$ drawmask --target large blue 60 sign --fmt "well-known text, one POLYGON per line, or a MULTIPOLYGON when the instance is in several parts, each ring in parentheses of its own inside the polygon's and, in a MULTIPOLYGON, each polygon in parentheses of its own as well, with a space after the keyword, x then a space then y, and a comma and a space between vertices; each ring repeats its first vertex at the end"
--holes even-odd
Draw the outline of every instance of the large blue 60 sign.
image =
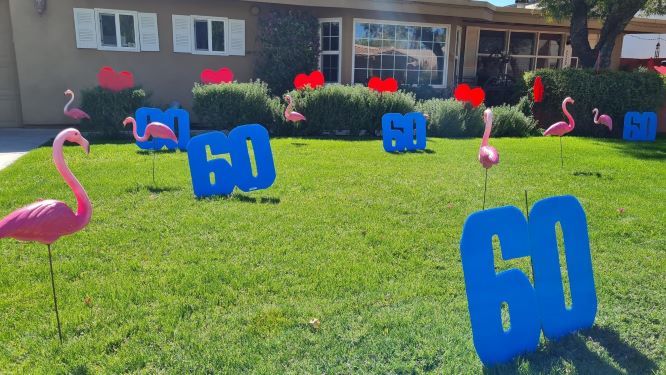
POLYGON ((545 199, 536 203, 530 212, 529 223, 518 208, 510 206, 482 211, 470 215, 465 224, 461 241, 461 254, 474 342, 478 354, 484 364, 489 365, 507 361, 521 353, 537 349, 541 328, 548 339, 556 339, 574 331, 592 326, 596 315, 597 303, 590 252, 586 218, 582 206, 574 196, 563 196, 545 199), (496 273, 493 256, 492 238, 496 235, 500 239, 502 259, 507 260, 523 257, 531 257, 534 280, 534 288, 524 273, 516 268, 496 273), (560 267, 555 226, 559 222, 562 228, 571 298, 571 307, 566 306, 560 267), (505 331, 502 323, 501 312, 502 302, 509 306, 510 328, 505 331))
POLYGON ((148 124, 152 122, 159 122, 166 125, 178 135, 178 143, 168 139, 156 139, 145 142, 136 142, 137 146, 145 150, 160 150, 164 147, 170 150, 175 150, 177 146, 181 151, 185 151, 190 140, 190 123, 189 114, 186 110, 171 108, 164 112, 158 108, 142 107, 137 110, 135 116, 137 123, 137 134, 143 135, 148 124))
POLYGON ((241 190, 246 192, 270 187, 276 179, 276 173, 269 138, 269 133, 263 126, 256 124, 239 126, 233 129, 228 136, 219 131, 206 133, 192 138, 188 145, 188 156, 192 181, 194 192, 197 197, 206 197, 216 195, 230 195, 236 186, 241 190), (211 155, 222 155, 227 153, 230 157, 231 163, 222 158, 208 160, 207 152, 209 146, 211 155), (251 142, 255 158, 256 174, 253 173, 249 152, 248 141, 251 142))
POLYGON ((382 118, 382 125, 383 145, 386 152, 399 152, 421 150, 426 149, 426 121, 423 113, 414 112, 404 115, 397 113, 387 113, 382 118))
POLYGON ((628 112, 625 117, 623 132, 623 139, 631 141, 655 141, 657 130, 657 114, 653 112, 637 113, 639 112, 628 112))

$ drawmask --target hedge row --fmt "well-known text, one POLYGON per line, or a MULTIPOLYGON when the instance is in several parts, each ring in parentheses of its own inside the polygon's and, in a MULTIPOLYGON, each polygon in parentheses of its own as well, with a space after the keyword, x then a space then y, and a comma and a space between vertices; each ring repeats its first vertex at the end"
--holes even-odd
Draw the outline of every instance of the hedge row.
POLYGON ((630 111, 657 111, 666 102, 666 84, 663 78, 654 72, 640 71, 633 72, 611 71, 605 71, 597 73, 591 70, 565 69, 567 70, 545 69, 525 73, 523 91, 532 101, 533 97, 532 86, 536 76, 541 76, 545 90, 544 101, 540 103, 533 103, 533 109, 535 116, 543 128, 551 124, 565 119, 561 107, 562 102, 565 97, 570 96, 575 100, 575 104, 568 107, 576 122, 576 126, 572 135, 603 137, 610 136, 621 138, 622 134, 624 115, 630 111), (592 111, 596 107, 603 113, 610 115, 615 120, 612 135, 602 126, 594 125, 592 111))
MULTIPOLYGON (((438 99, 418 100, 416 96, 428 97, 422 93, 402 91, 395 93, 379 93, 360 85, 328 85, 318 89, 288 92, 293 97, 296 110, 306 116, 307 121, 296 124, 285 122, 283 114, 286 106, 285 99, 273 96, 264 82, 255 82, 212 85, 195 84, 193 91, 193 111, 202 126, 213 129, 230 129, 240 124, 262 123, 275 135, 317 136, 339 130, 348 130, 350 135, 375 134, 381 129, 381 116, 389 112, 405 113, 419 111, 429 115, 428 134, 433 136, 454 137, 476 137, 482 134, 484 125, 482 119, 483 106, 476 109, 452 99, 438 99)), ((610 136, 605 127, 593 125, 592 109, 597 108, 613 117, 615 124, 612 136, 621 137, 624 114, 629 111, 656 111, 666 101, 666 83, 662 77, 650 72, 596 72, 584 70, 547 70, 526 73, 519 89, 525 95, 516 106, 498 106, 493 108, 495 120, 493 136, 523 136, 538 134, 537 129, 564 119, 561 109, 561 102, 567 96, 573 97, 577 103, 569 107, 577 122, 573 135, 596 136, 610 136), (545 88, 544 103, 533 103, 532 88, 534 78, 541 75, 545 88)), ((134 112, 136 108, 148 105, 149 96, 143 89, 135 88, 115 93, 99 88, 83 90, 82 107, 95 120, 87 125, 108 135, 113 135, 123 129, 119 126, 124 117, 134 112)))

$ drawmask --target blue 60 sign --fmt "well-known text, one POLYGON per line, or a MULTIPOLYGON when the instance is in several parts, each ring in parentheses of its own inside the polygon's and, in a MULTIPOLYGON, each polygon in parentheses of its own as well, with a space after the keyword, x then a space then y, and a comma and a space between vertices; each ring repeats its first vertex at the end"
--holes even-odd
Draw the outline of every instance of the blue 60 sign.
POLYGON ((217 195, 230 195, 236 187, 245 192, 271 187, 276 178, 276 174, 268 131, 262 126, 257 124, 239 126, 233 129, 228 136, 219 131, 209 132, 192 138, 187 147, 190 170, 194 192, 197 197, 207 197, 217 195), (256 175, 252 169, 248 141, 252 144, 256 168, 256 175), (221 157, 208 159, 207 149, 210 149, 211 156, 229 155, 230 162, 221 157))
POLYGON ((190 124, 189 113, 183 109, 176 109, 172 108, 164 111, 158 108, 141 107, 137 110, 135 116, 137 123, 137 134, 143 135, 148 124, 152 122, 159 122, 166 125, 178 135, 178 143, 168 139, 155 139, 144 142, 136 142, 137 146, 145 150, 161 150, 164 146, 169 150, 175 150, 177 146, 181 151, 185 151, 190 140, 190 124))
POLYGON ((655 112, 646 112, 642 113, 636 112, 628 112, 625 116, 623 132, 623 139, 631 141, 655 141, 657 130, 657 116, 655 112))
POLYGON ((422 113, 414 112, 403 115, 398 113, 387 113, 382 118, 382 124, 383 146, 386 152, 400 152, 422 150, 426 149, 426 119, 422 113))
POLYGON ((582 207, 574 196, 560 196, 542 200, 536 203, 530 212, 529 223, 518 208, 510 206, 480 211, 469 216, 464 226, 461 242, 461 255, 474 343, 478 354, 484 364, 490 365, 507 361, 519 354, 537 350, 541 328, 548 339, 556 339, 574 331, 592 326, 596 315, 597 302, 590 251, 586 217, 582 207), (517 268, 495 273, 492 239, 495 235, 500 239, 502 259, 507 260, 523 257, 531 257, 534 280, 534 287, 523 272, 517 268), (556 230, 558 221, 561 226, 564 239, 566 262, 570 288, 571 306, 567 308, 560 267, 556 230), (501 307, 504 302, 509 306, 510 328, 505 331, 501 316, 501 307))

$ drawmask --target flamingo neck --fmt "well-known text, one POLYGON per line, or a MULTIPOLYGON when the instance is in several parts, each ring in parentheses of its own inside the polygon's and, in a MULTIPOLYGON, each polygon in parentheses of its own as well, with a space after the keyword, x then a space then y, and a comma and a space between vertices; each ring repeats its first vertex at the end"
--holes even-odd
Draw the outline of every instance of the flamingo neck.
POLYGON ((66 134, 61 134, 54 140, 53 149, 53 161, 59 173, 75 195, 77 202, 77 210, 76 217, 78 230, 84 227, 89 223, 92 213, 92 205, 86 191, 68 167, 64 159, 63 148, 66 136, 66 134))
POLYGON ((140 137, 137 132, 137 126, 135 118, 131 118, 132 129, 133 135, 136 141, 139 142, 145 142, 149 140, 149 135, 147 131, 147 128, 146 130, 143 137, 140 137))
POLYGON ((289 96, 287 96, 286 99, 288 103, 288 105, 286 109, 285 110, 285 115, 289 115, 293 110, 293 105, 292 98, 289 96))
POLYGON ((599 110, 597 109, 595 109, 593 110, 594 114, 594 122, 595 124, 599 124, 599 110))
POLYGON ((71 95, 71 97, 69 101, 66 104, 64 108, 63 112, 66 113, 69 111, 69 106, 73 103, 74 99, 74 94, 72 93, 67 95, 71 95))
POLYGON ((485 118, 485 128, 484 132, 481 146, 487 146, 491 132, 492 128, 492 120, 487 117, 489 116, 484 116, 485 118))
POLYGON ((575 122, 572 116, 568 110, 567 107, 568 102, 566 101, 562 103, 562 108, 565 115, 569 121, 569 123, 568 125, 569 129, 573 129, 575 126, 575 122))

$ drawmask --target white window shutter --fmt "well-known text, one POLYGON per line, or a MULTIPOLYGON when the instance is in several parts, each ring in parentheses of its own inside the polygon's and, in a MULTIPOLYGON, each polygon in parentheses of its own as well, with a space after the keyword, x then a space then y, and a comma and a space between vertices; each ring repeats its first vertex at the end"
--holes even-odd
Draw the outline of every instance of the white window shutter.
POLYGON ((229 49, 228 51, 229 55, 245 56, 245 20, 241 20, 229 19, 229 49))
POLYGON ((76 43, 77 48, 91 48, 96 49, 98 48, 96 27, 95 20, 95 13, 93 9, 73 8, 74 16, 76 43))
POLYGON ((159 39, 157 19, 157 13, 138 13, 138 19, 141 49, 141 51, 159 51, 159 39))
POLYGON ((192 53, 191 42, 191 17, 182 15, 172 15, 173 43, 174 48, 174 52, 183 53, 192 53))

